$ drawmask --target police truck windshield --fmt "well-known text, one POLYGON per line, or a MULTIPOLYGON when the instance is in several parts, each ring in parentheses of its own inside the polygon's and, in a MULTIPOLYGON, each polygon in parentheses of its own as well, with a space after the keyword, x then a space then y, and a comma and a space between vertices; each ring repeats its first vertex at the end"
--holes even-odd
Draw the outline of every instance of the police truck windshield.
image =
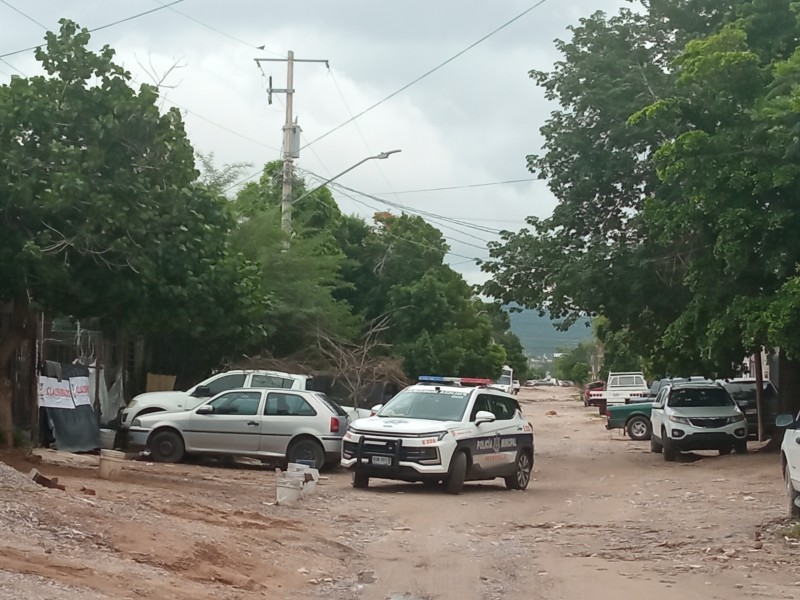
POLYGON ((377 414, 378 417, 391 418, 403 418, 422 419, 442 421, 462 421, 469 399, 469 391, 454 391, 431 388, 429 389, 418 389, 402 391, 385 405, 377 414))

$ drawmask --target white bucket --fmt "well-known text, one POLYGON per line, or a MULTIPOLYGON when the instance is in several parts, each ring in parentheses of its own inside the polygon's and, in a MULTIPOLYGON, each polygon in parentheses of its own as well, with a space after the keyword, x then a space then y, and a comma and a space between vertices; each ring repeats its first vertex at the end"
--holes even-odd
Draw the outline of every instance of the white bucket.
POLYGON ((113 450, 116 436, 116 431, 111 429, 99 428, 100 438, 100 448, 103 449, 113 450))
POLYGON ((125 453, 117 451, 105 449, 100 449, 99 476, 102 479, 112 480, 117 478, 121 472, 125 461, 125 453))
POLYGON ((276 503, 279 505, 291 506, 295 505, 302 496, 303 486, 302 480, 295 478, 276 478, 276 503))

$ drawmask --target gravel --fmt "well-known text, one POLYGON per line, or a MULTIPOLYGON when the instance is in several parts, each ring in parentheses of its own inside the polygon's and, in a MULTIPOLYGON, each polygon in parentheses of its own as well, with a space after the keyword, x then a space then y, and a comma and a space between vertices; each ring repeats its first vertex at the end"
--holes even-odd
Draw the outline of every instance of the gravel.
POLYGON ((31 480, 25 475, 5 463, 0 461, 0 489, 25 490, 42 489, 38 485, 31 480))

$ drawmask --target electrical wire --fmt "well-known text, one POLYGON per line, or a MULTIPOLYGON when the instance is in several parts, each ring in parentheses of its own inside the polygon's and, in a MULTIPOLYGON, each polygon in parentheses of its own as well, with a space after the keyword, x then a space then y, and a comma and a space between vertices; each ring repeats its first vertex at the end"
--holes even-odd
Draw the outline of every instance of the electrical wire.
MULTIPOLYGON (((113 26, 139 18, 170 7, 185 1, 183 0, 174 0, 168 4, 162 5, 155 8, 121 19, 93 28, 87 30, 91 33, 109 28, 113 26)), ((1 54, 0 55, 0 59, 37 49, 43 45, 38 43, 37 45, 1 54)))
POLYGON ((39 21, 24 12, 13 5, 9 2, 5 0, 0 0, 0 2, 30 21, 38 25, 48 31, 48 27, 44 25, 39 21))
POLYGON ((284 56, 269 50, 265 49, 265 46, 258 46, 219 29, 200 20, 178 9, 174 8, 170 5, 165 6, 160 0, 152 0, 157 4, 165 7, 189 20, 218 34, 253 49, 260 50, 279 57, 284 56))
POLYGON ((364 115, 394 97, 431 75, 499 32, 512 24, 548 1, 546 0, 540 0, 500 26, 490 32, 457 53, 397 90, 344 122, 311 141, 307 145, 300 148, 301 150, 308 146, 321 140, 364 115))
POLYGON ((431 192, 466 189, 519 183, 537 181, 537 178, 526 178, 524 179, 520 179, 491 182, 472 184, 459 185, 433 188, 409 190, 386 192, 381 193, 390 193, 395 195, 402 194, 424 193, 431 192))
MULTIPOLYGON (((431 250, 441 251, 441 248, 439 248, 413 240, 385 231, 384 234, 395 239, 403 241, 431 250)), ((446 250, 445 254, 464 259, 471 262, 483 260, 483 259, 475 257, 469 257, 465 255, 446 250)), ((343 194, 353 201, 366 207, 372 210, 377 210, 379 209, 348 194, 343 194)))

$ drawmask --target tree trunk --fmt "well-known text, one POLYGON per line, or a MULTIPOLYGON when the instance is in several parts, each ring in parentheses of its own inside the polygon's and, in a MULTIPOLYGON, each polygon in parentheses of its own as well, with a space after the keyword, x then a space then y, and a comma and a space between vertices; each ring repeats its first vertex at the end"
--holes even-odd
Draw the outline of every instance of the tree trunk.
POLYGON ((759 350, 753 355, 755 356, 756 404, 757 414, 758 440, 762 443, 765 439, 765 430, 763 404, 763 379, 762 356, 761 350, 759 350))
POLYGON ((9 448, 13 447, 13 398, 12 387, 8 365, 22 341, 35 332, 35 322, 27 298, 23 296, 14 300, 9 330, 0 335, 0 447, 9 448))

